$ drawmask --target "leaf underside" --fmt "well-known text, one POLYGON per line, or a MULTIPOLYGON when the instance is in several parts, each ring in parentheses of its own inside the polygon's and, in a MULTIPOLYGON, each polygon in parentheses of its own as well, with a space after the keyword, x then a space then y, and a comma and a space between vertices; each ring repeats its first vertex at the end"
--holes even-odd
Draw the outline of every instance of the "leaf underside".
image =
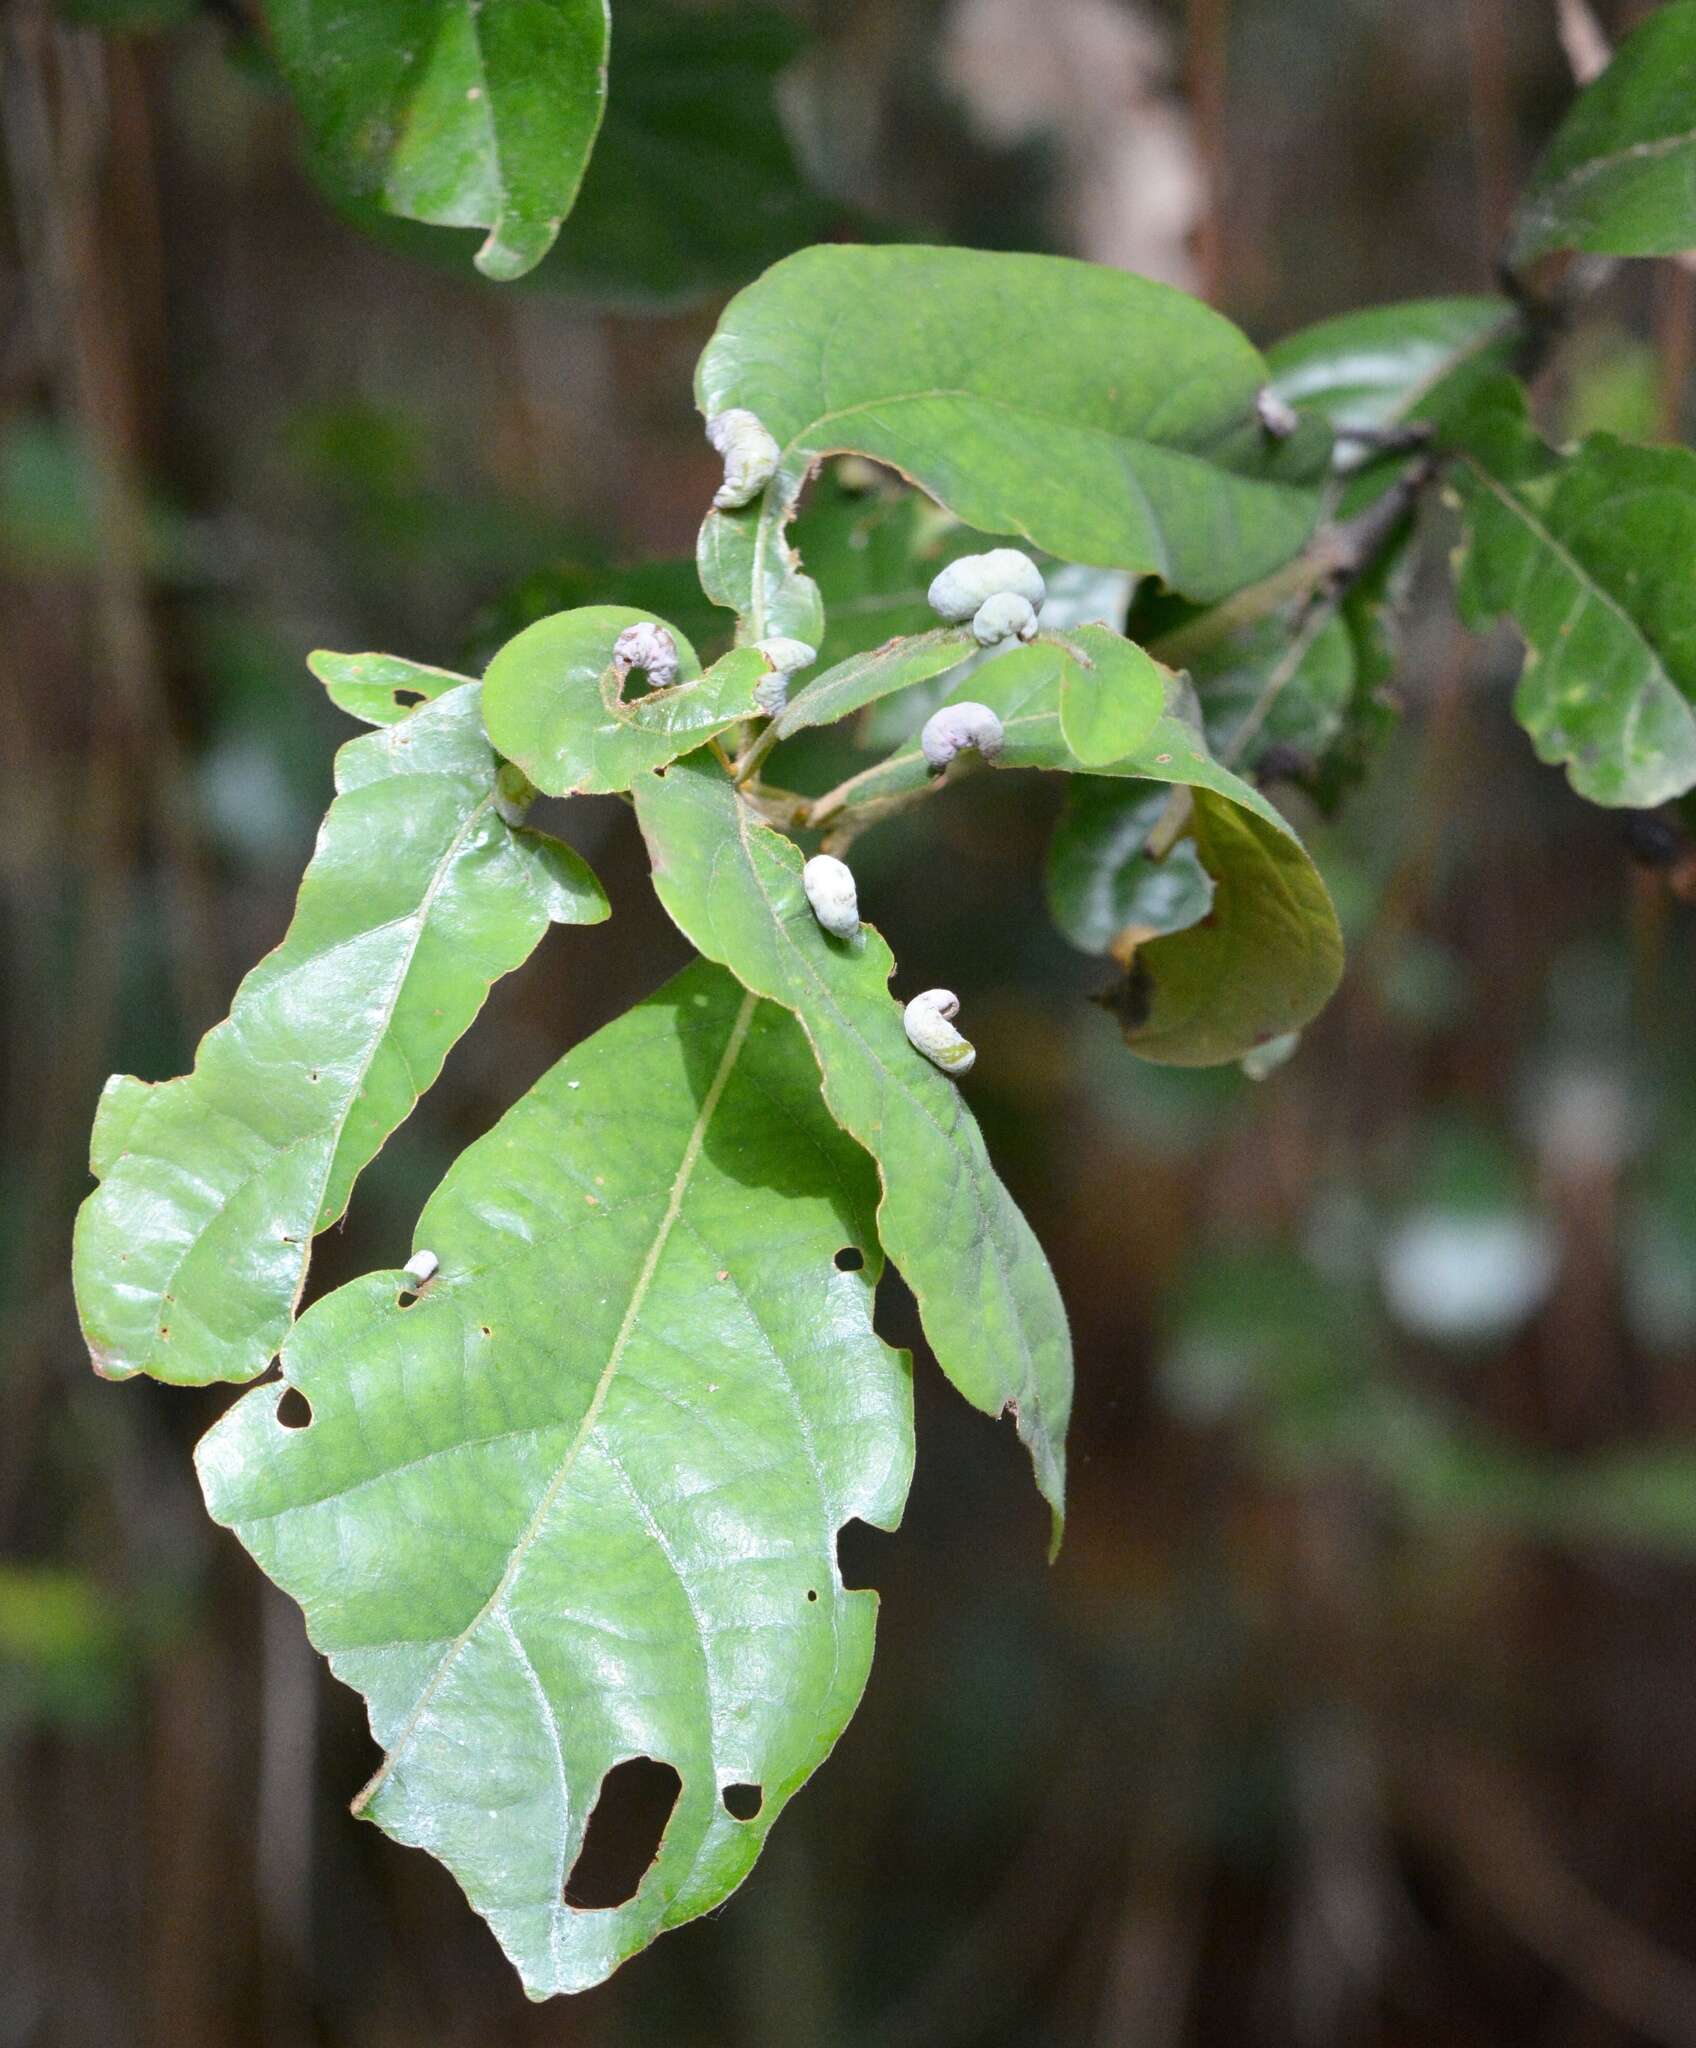
POLYGON ((912 1465, 910 1363, 874 1336, 870 1314, 879 1265, 871 1165, 823 1109, 813 1057, 791 1017, 701 962, 568 1055, 453 1166, 420 1218, 416 1238, 441 1268, 413 1300, 401 1272, 374 1273, 324 1298, 299 1321, 283 1354, 284 1380, 311 1404, 308 1427, 279 1426, 280 1385, 255 1389, 207 1434, 196 1456, 209 1509, 297 1601, 337 1676, 364 1694, 384 1763, 355 1806, 398 1840, 428 1849, 452 1870, 537 1999, 594 1984, 660 1933, 710 1909, 743 1880, 781 1808, 832 1748, 862 1693, 872 1653, 876 1594, 843 1589, 834 1546, 844 1521, 898 1522, 912 1465), (682 1787, 655 1860, 626 1904, 596 1911, 566 1902, 572 1868, 606 1773, 640 1755, 673 1767, 682 1787), (758 1814, 736 1819, 723 1794, 757 1786, 758 1814), (837 1269, 847 1246, 861 1253, 860 1270, 837 1269))
POLYGON ((266 1369, 286 1333, 305 1278, 311 1238, 342 1214, 356 1177, 413 1107, 497 980, 527 959, 549 922, 594 923, 607 915, 606 897, 580 857, 556 840, 505 824, 497 806, 496 759, 483 732, 477 684, 461 684, 386 728, 350 742, 336 757, 336 790, 286 938, 243 981, 227 1018, 203 1039, 192 1074, 151 1087, 126 1075, 109 1081, 95 1124, 91 1161, 101 1183, 78 1214, 72 1263, 79 1313, 97 1369, 115 1379, 142 1373, 181 1383, 251 1379, 266 1369))
POLYGON ((1072 1395, 1071 1347, 1062 1303, 1042 1249, 996 1174, 961 1089, 910 1046, 888 984, 895 965, 885 941, 868 925, 855 940, 833 940, 817 924, 801 885, 801 850, 756 817, 712 762, 696 755, 637 785, 636 804, 660 899, 686 937, 708 958, 723 961, 747 988, 796 1012, 816 1055, 833 1116, 876 1158, 884 1188, 877 1221, 880 1241, 916 1297, 927 1338, 943 1371, 972 1404, 994 1417, 1012 1410, 1059 1535, 1064 1495, 1064 1442, 1072 1395))
MULTIPOLYGON (((1136 1004, 1123 1018, 1127 1045, 1141 1056, 1166 1064, 1205 1065, 1229 1062, 1309 1022, 1334 991, 1343 969, 1342 942, 1330 897, 1309 856, 1272 804, 1208 755, 1200 736, 1181 714, 1181 688, 1173 686, 1167 705, 1139 745, 1117 762, 1088 768, 1090 774, 1185 786, 1193 803, 1189 830, 1216 893, 1205 920, 1139 947, 1136 1004)), ((1059 710, 1063 655, 1042 642, 1010 651, 982 667, 960 690, 998 713, 1006 734, 997 769, 1031 768, 1077 773, 1085 769, 1064 741, 1059 710)), ((911 742, 849 784, 848 812, 870 816, 912 798, 930 779, 918 745, 911 742)), ((1070 636, 1086 648, 1108 635, 1105 628, 1085 626, 1070 636)))

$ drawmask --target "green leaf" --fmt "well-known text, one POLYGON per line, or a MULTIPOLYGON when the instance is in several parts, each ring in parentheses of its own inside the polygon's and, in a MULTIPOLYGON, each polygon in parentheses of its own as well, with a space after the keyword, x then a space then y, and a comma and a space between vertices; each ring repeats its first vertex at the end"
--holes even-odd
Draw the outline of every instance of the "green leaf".
POLYGON ((733 299, 697 369, 697 402, 708 417, 731 408, 751 410, 781 446, 779 465, 762 498, 741 511, 713 513, 703 528, 700 553, 704 587, 743 618, 749 639, 784 631, 818 644, 817 591, 788 556, 782 536, 810 470, 829 452, 852 451, 889 463, 978 530, 1019 535, 1065 560, 1153 573, 1199 599, 1223 594, 1267 573, 1301 549, 1318 515, 1315 482, 1329 439, 1316 424, 1278 445, 1260 428, 1254 402, 1268 375, 1264 360, 1224 318, 1174 289, 1120 271, 1049 257, 924 248, 873 249, 837 246, 801 251, 733 299))
POLYGON ((352 8, 333 0, 265 0, 277 57, 301 112, 322 174, 352 195, 373 197, 391 214, 434 225, 489 230, 474 261, 484 276, 505 281, 529 271, 546 255, 574 201, 602 118, 610 25, 606 0, 511 0, 485 7, 468 0, 368 0, 352 8))
POLYGON ((1080 776, 1073 780, 1049 847, 1046 878, 1048 905, 1058 929, 1081 951, 1127 959, 1147 939, 1190 928, 1210 913, 1216 887, 1189 840, 1179 842, 1160 860, 1146 854, 1148 839, 1166 811, 1170 793, 1112 779, 1080 776))
POLYGON ((773 725, 780 740, 804 729, 831 724, 866 705, 957 669, 981 652, 969 628, 946 627, 887 642, 865 653, 856 654, 806 682, 773 725))
POLYGON ((1522 200, 1511 243, 1513 262, 1522 265, 1556 249, 1575 249, 1619 255, 1671 255, 1696 247, 1696 4, 1662 6, 1623 40, 1608 68, 1578 98, 1535 171, 1522 200))
POLYGON ((1267 353, 1274 389, 1290 405, 1319 412, 1337 429, 1385 430, 1417 420, 1443 421, 1481 375, 1508 369, 1521 333, 1520 315, 1510 301, 1490 296, 1413 301, 1370 308, 1335 317, 1283 339, 1267 353))
POLYGON ((428 702, 471 679, 453 672, 380 653, 344 654, 319 649, 307 656, 307 667, 324 686, 332 702, 350 715, 370 725, 392 725, 409 716, 419 702, 428 702))
POLYGON ((73 1263, 79 1315, 97 1370, 114 1379, 141 1373, 180 1383, 251 1379, 267 1367, 287 1331, 305 1278, 311 1237, 341 1216, 357 1175, 407 1115, 481 1005, 492 982, 525 961, 550 921, 587 924, 607 916, 605 895, 581 859, 560 842, 502 821, 497 761, 483 733, 477 684, 457 687, 396 725, 349 742, 336 757, 336 790, 286 938, 240 985, 229 1017, 202 1040, 191 1075, 150 1087, 123 1075, 109 1082, 95 1126, 90 1158, 101 1183, 78 1215, 73 1263))
POLYGON ((282 1372, 311 1406, 308 1427, 281 1427, 278 1384, 255 1389, 207 1434, 196 1457, 209 1509, 304 1608, 310 1634, 338 1677, 364 1694, 384 1760, 355 1809, 447 1864, 537 1998, 593 1985, 660 1933, 714 1908, 747 1875, 777 1814, 831 1749, 864 1690, 878 1596, 843 1588, 834 1544, 849 1518, 896 1525, 912 1464, 910 1363, 872 1332, 879 1262, 869 1163, 825 1114, 807 1044, 784 1011, 755 1001, 719 969, 698 964, 563 1059, 452 1168, 421 1216, 415 1242, 440 1258, 439 1273, 411 1300, 404 1273, 374 1272, 314 1304, 288 1340, 282 1372), (682 1787, 656 1858, 627 1904, 595 1911, 568 1903, 571 1872, 605 1774, 637 1755, 673 1767, 682 1787), (722 1795, 757 1786, 758 1815, 738 1820, 722 1795), (861 1270, 837 1270, 845 1246, 860 1250, 861 1270))
POLYGON ((1012 1410, 1059 1534, 1064 1499, 1064 1443, 1072 1389, 1071 1349, 1064 1313, 1046 1258, 988 1159, 980 1132, 958 1085, 929 1064, 905 1038, 901 1007, 888 992, 894 961, 882 937, 868 925, 855 942, 829 939, 814 919, 802 887, 800 849, 758 819, 712 762, 693 756, 636 786, 636 804, 661 902, 697 950, 729 967, 745 987, 796 1012, 816 1055, 830 1112, 875 1157, 884 1187, 877 1220, 881 1243, 916 1296, 927 1338, 945 1374, 972 1404, 994 1417, 1012 1410))
POLYGON ((1358 682, 1354 641, 1345 619, 1321 598, 1303 596, 1245 624, 1231 625, 1225 606, 1208 613, 1161 598, 1138 605, 1130 629, 1186 670, 1198 699, 1210 748, 1218 757, 1252 768, 1271 745, 1294 751, 1317 762, 1340 735, 1358 682))
POLYGON ((703 676, 695 651, 676 629, 667 626, 678 646, 680 682, 621 700, 624 679, 613 666, 613 646, 626 627, 654 620, 654 614, 602 604, 555 615, 529 627, 496 655, 485 676, 485 711, 493 743, 540 789, 556 795, 627 791, 635 780, 749 717, 761 716, 752 692, 771 669, 764 657, 751 648, 733 650, 703 676))
POLYGON ((1453 472, 1467 529, 1456 588, 1464 613, 1477 628, 1510 613, 1530 650, 1514 706, 1543 761, 1565 765, 1574 789, 1598 804, 1648 809, 1696 786, 1696 588, 1689 571, 1696 554, 1696 456, 1686 450, 1640 448, 1597 434, 1569 458, 1549 450, 1534 431, 1521 387, 1502 379, 1471 407, 1462 436, 1466 455, 1453 472))
POLYGON ((1104 766, 1129 754, 1146 736, 1163 707, 1169 673, 1134 643, 1104 630, 1062 647, 1058 703, 1062 734, 1072 754, 1087 767, 1104 766))
MULTIPOLYGON (((1116 1003, 1130 1048, 1147 1059, 1176 1065, 1224 1064, 1305 1024, 1324 1006, 1341 975, 1343 948, 1334 910, 1320 875, 1286 822, 1260 794, 1209 757, 1200 736, 1183 713, 1184 686, 1176 683, 1153 730, 1131 754, 1098 773, 1183 786, 1192 793, 1188 829, 1203 867, 1217 885, 1213 909, 1203 923, 1139 947, 1130 984, 1116 1003)), ((1065 744, 1059 717, 1060 659, 1056 650, 1039 644, 1017 649, 984 666, 961 689, 999 714, 1006 734, 996 769, 1036 768, 1076 773, 1084 767, 1065 744)), ((931 779, 917 743, 908 743, 886 761, 850 780, 813 819, 821 825, 851 820, 862 827, 923 793, 931 779)), ((1072 637, 1087 645, 1106 628, 1082 627, 1072 637)))

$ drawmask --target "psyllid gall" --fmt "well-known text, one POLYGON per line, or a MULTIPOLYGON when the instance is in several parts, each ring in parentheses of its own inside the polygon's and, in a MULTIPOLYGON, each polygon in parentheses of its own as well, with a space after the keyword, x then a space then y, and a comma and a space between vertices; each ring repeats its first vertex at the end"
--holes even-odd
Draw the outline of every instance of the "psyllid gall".
POLYGON ((825 931, 840 938, 854 938, 860 929, 856 884, 852 872, 844 862, 830 855, 819 854, 806 861, 802 875, 803 887, 815 917, 825 931))
POLYGON ((1031 558, 1018 550, 1004 548, 959 558, 941 571, 929 587, 928 602, 943 620, 957 624, 973 619, 988 600, 1004 593, 1023 598, 1034 612, 1039 611, 1047 594, 1043 576, 1031 558))
POLYGON ((938 710, 927 721, 921 732, 921 749, 932 774, 941 774, 963 750, 976 750, 986 762, 994 762, 1003 750, 1005 735, 1001 719, 989 707, 974 701, 964 701, 938 710))
POLYGON ((938 1068, 951 1075, 960 1076, 971 1070, 976 1058, 975 1047, 954 1027, 953 1020, 959 1012, 959 998, 947 989, 933 989, 916 996, 906 1005, 903 1015, 905 1033, 912 1045, 938 1068))
POLYGON ((715 507, 725 510, 738 509, 752 502, 776 471, 781 452, 779 444, 750 409, 733 407, 710 417, 706 426, 707 439, 724 460, 724 480, 713 500, 715 507))

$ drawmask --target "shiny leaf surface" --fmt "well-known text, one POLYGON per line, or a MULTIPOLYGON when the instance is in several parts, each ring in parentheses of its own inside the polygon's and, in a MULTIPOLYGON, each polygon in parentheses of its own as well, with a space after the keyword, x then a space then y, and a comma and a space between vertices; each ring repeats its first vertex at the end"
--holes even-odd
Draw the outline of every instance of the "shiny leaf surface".
POLYGON ((154 1086, 120 1075, 106 1085, 90 1153, 100 1184, 78 1215, 73 1262, 79 1312, 97 1370, 114 1379, 141 1373, 183 1383, 250 1379, 266 1369, 287 1331, 304 1281, 312 1236, 342 1214, 355 1179, 428 1087, 495 981, 528 958, 549 922, 594 923, 608 914, 604 894, 580 858, 557 840, 504 823, 497 801, 497 761, 483 732, 477 684, 463 685, 339 752, 336 794, 285 939, 241 983, 228 1018, 202 1040, 192 1074, 154 1086))
POLYGON ((1529 648, 1514 706, 1542 761, 1565 766, 1574 789, 1599 804, 1647 808, 1696 785, 1696 588, 1689 571, 1696 554, 1696 455, 1683 449, 1634 447, 1609 435, 1594 435, 1570 458, 1549 450, 1533 430, 1521 389, 1505 380, 1485 393, 1467 416, 1464 459, 1453 472, 1467 528, 1457 590, 1465 613, 1479 627, 1505 612, 1512 617, 1529 648))
POLYGON ((615 642, 628 627, 654 620, 651 613, 602 604, 555 615, 529 627, 495 656, 483 683, 489 734, 502 753, 523 769, 537 788, 555 794, 623 792, 637 779, 759 711, 752 694, 771 666, 752 649, 735 649, 704 675, 694 650, 676 629, 668 627, 678 648, 680 682, 642 695, 620 696, 629 684, 612 665, 615 642))
POLYGON ((994 1170, 960 1086, 928 1063, 906 1039, 900 1005, 888 991, 895 963, 886 943, 869 924, 852 942, 828 938, 814 918, 801 885, 801 850, 761 821, 712 762, 696 757, 636 786, 637 809, 661 900, 686 937, 709 958, 722 961, 750 990, 795 1011, 816 1055, 830 1112, 876 1159, 884 1190, 878 1212, 879 1239, 917 1299, 927 1338, 945 1374, 973 1404, 992 1416, 1011 1410, 1059 1529, 1064 1497, 1064 1443, 1072 1390, 1071 1348, 1064 1313, 1046 1258, 994 1170))
POLYGON ((878 1260, 870 1164, 823 1110, 813 1058, 792 1018, 700 963, 564 1058, 452 1168, 420 1217, 416 1239, 441 1265, 413 1300, 401 1272, 372 1273, 316 1303, 289 1338, 283 1376, 311 1405, 308 1427, 282 1427, 278 1384, 253 1390, 206 1436, 197 1458, 208 1506, 296 1601, 337 1676, 363 1693, 384 1760, 355 1809, 452 1869, 537 1998, 594 1984, 663 1931, 712 1909, 745 1877, 781 1808, 828 1753, 857 1703, 871 1662, 877 1595, 843 1589, 834 1544, 850 1517, 893 1527, 904 1503, 912 1459, 909 1364, 872 1333, 878 1260), (626 1903, 594 1910, 570 1902, 573 1869, 602 1780, 621 1762, 644 1755, 675 1770, 682 1786, 655 1859, 626 1903), (728 1789, 757 1788, 758 1812, 738 1819, 728 1789), (859 1248, 861 1270, 838 1271, 838 1252, 859 1248))
POLYGON ((1254 401, 1268 374, 1263 359, 1228 321, 1178 291, 1126 273, 1056 258, 942 249, 825 247, 789 258, 731 301, 697 369, 697 401, 707 416, 736 407, 752 411, 781 445, 780 467, 760 499, 741 511, 712 513, 701 533, 703 584, 746 621, 749 638, 785 631, 818 644, 817 591, 789 557, 783 535, 809 471, 827 453, 850 450, 889 463, 976 529, 1017 535, 1066 560, 1152 573, 1194 597, 1219 596, 1270 571, 1302 547, 1318 514, 1314 482, 1329 442, 1317 423, 1278 445, 1259 426, 1254 401))
POLYGON ((1381 430, 1421 419, 1441 420, 1478 376, 1507 368, 1521 328, 1517 311, 1507 299, 1482 297, 1419 300, 1376 307, 1338 316, 1285 338, 1267 352, 1275 391, 1290 405, 1319 412, 1335 427, 1381 430))

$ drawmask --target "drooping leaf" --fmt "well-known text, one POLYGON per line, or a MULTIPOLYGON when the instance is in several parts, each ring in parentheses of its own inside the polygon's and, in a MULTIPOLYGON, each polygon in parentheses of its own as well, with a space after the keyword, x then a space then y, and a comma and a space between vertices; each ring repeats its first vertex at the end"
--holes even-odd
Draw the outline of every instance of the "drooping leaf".
POLYGON ((343 654, 318 649, 307 656, 308 669, 324 686, 332 702, 351 716, 371 725, 392 725, 409 716, 420 702, 428 702, 472 679, 454 672, 379 653, 343 654))
POLYGON ((1696 785, 1696 588, 1688 569, 1696 554, 1696 455, 1685 449, 1634 447, 1605 434, 1594 436, 1567 458, 1545 446, 1530 422, 1522 389, 1505 379, 1481 394, 1463 423, 1464 455, 1453 473, 1467 527, 1457 586, 1462 609, 1476 626, 1509 613, 1529 647, 1514 706, 1542 761, 1565 766, 1574 789, 1598 804, 1648 809, 1696 785))
POLYGON ((1384 430, 1419 420, 1442 421, 1481 377, 1507 369, 1521 333, 1520 315, 1509 300, 1483 296, 1416 301, 1373 307, 1332 318, 1283 339, 1267 352, 1274 390, 1292 407, 1320 412, 1336 429, 1384 430))
POLYGON ((1696 4, 1682 1, 1657 9, 1621 42, 1608 68, 1580 95, 1534 173, 1521 202, 1512 239, 1513 260, 1521 265, 1555 249, 1576 249, 1619 255, 1671 255, 1696 247, 1696 4))
POLYGON ((477 684, 458 686, 398 723, 350 742, 336 757, 336 791, 287 936, 241 983, 228 1018, 202 1040, 192 1074, 151 1087, 124 1075, 107 1083, 90 1150, 99 1185, 77 1218, 73 1269, 80 1316, 97 1369, 113 1379, 143 1373, 182 1383, 251 1379, 267 1367, 287 1331, 305 1278, 311 1238, 341 1215, 358 1174, 408 1114, 498 979, 527 959, 549 922, 592 923, 607 916, 605 895, 581 859, 558 841, 504 822, 497 761, 483 732, 477 684))
POLYGON ((694 650, 676 629, 668 627, 678 647, 680 682, 636 696, 621 697, 627 681, 613 665, 614 644, 628 627, 653 620, 653 615, 620 606, 598 605, 556 615, 530 626, 496 655, 485 676, 485 714, 493 743, 541 789, 555 795, 626 791, 635 780, 759 712, 753 689, 772 670, 766 659, 751 648, 734 649, 703 675, 694 650))
POLYGON ((870 1311, 879 1264, 870 1164, 825 1113, 807 1044, 785 1011, 756 1001, 719 968, 698 964, 564 1058, 452 1168, 421 1216, 415 1239, 441 1266, 413 1300, 401 1272, 375 1272, 316 1303, 289 1337, 283 1376, 311 1405, 308 1427, 282 1427, 278 1384, 253 1390, 206 1436, 196 1458, 209 1509, 297 1601, 337 1676, 363 1693, 384 1760, 355 1809, 450 1867, 537 1999, 596 1983, 660 1933, 713 1908, 745 1877, 782 1806, 830 1751, 863 1691, 872 1652, 876 1593, 843 1589, 834 1544, 850 1517, 892 1527, 901 1514, 912 1462, 910 1365, 874 1335, 870 1311), (596 1911, 570 1903, 572 1870, 605 1775, 641 1755, 674 1769, 682 1785, 657 1855, 628 1902, 596 1911), (837 1270, 846 1246, 859 1249, 860 1270, 837 1270))
POLYGON ((1106 765, 1132 752, 1146 736, 1162 709, 1170 675, 1137 644, 1109 631, 1093 631, 1062 643, 1058 707, 1062 734, 1071 753, 1088 768, 1106 765))
POLYGON ((1210 912, 1217 885, 1199 861, 1193 842, 1182 839, 1158 860, 1147 853, 1148 841, 1167 810, 1168 790, 1106 778, 1079 776, 1072 781, 1049 847, 1046 877, 1048 905, 1058 929, 1083 952, 1119 957, 1125 964, 1145 940, 1193 927, 1210 912))
MULTIPOLYGON (((1190 790, 1189 836, 1216 891, 1211 913, 1199 924, 1140 946, 1131 982, 1116 1005, 1130 1049, 1151 1060, 1178 1065, 1211 1065, 1237 1060, 1256 1046, 1303 1026, 1324 1006, 1341 975, 1342 946, 1333 905, 1311 859, 1273 805, 1208 755, 1200 735, 1183 714, 1181 688, 1176 687, 1149 735, 1131 754, 1095 773, 1181 786, 1190 790)), ((963 688, 1000 715, 1006 733, 998 769, 1034 768, 1077 773, 1084 768, 1065 744, 1058 713, 1059 663, 1055 650, 1039 644, 1016 649, 978 671, 963 688)), ((909 742, 884 762, 854 778, 814 818, 822 826, 851 819, 862 827, 925 790, 930 776, 918 745, 909 742)), ((1074 636, 1083 640, 1106 629, 1085 627, 1074 636)))
POLYGON ((468 0, 367 0, 350 7, 328 0, 264 0, 276 54, 303 117, 320 173, 352 195, 373 198, 389 213, 431 225, 489 230, 474 260, 482 274, 500 281, 520 276, 543 259, 575 201, 605 104, 609 25, 607 0, 507 0, 487 7, 468 0))
POLYGON ((910 1046, 888 985, 895 966, 887 944, 870 925, 853 942, 828 938, 814 918, 801 884, 802 853, 761 821, 712 762, 693 756, 636 785, 636 806, 661 900, 691 944, 728 967, 751 990, 794 1011, 814 1048, 831 1113, 876 1159, 884 1188, 877 1219, 880 1240, 917 1298, 925 1333, 944 1372, 974 1406, 993 1416, 1011 1410, 1059 1529, 1064 1497, 1064 1445, 1072 1388, 1071 1350, 1063 1308, 1044 1254, 993 1169, 962 1090, 910 1046))
POLYGON ((823 247, 789 258, 731 301, 697 369, 697 401, 708 417, 731 408, 752 411, 781 446, 779 466, 762 497, 741 511, 714 512, 701 532, 703 586, 742 617, 748 638, 784 631, 818 644, 818 592, 791 558, 783 535, 809 471, 826 453, 853 451, 892 465, 974 528, 1019 535, 1065 560, 1153 573, 1193 597, 1221 595, 1267 573, 1300 549, 1318 516, 1315 483, 1329 440, 1316 423, 1279 445, 1260 428, 1254 402, 1268 375, 1263 359, 1228 321, 1167 285, 1065 259, 944 249, 823 247))

